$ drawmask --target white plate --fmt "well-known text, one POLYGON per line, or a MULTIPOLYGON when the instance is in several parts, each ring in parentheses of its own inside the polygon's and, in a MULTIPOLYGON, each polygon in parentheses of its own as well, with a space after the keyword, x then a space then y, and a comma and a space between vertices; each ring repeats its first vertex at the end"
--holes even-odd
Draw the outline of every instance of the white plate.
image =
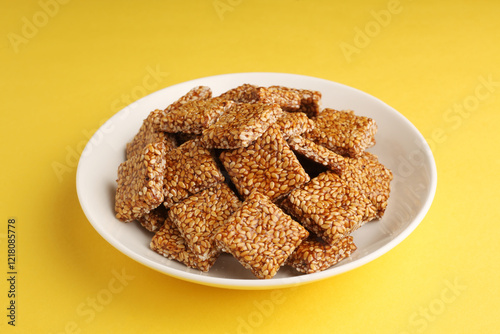
POLYGON ((98 233, 113 246, 131 258, 151 268, 177 278, 206 285, 239 289, 260 289, 292 286, 321 280, 353 269, 372 261, 397 245, 415 229, 427 212, 435 194, 437 179, 435 163, 431 152, 422 135, 405 117, 383 102, 359 90, 327 80, 292 74, 268 73, 236 73, 197 79, 162 89, 143 98, 117 113, 102 126, 90 140, 81 155, 76 176, 78 197, 86 216, 98 233), (322 272, 307 275, 299 274, 289 267, 282 267, 274 278, 266 280, 257 279, 229 255, 223 254, 207 274, 190 268, 175 261, 169 260, 150 250, 149 245, 152 235, 136 223, 122 223, 114 217, 114 198, 118 165, 125 159, 125 144, 130 141, 139 129, 143 121, 152 110, 164 108, 194 87, 201 85, 209 86, 215 95, 245 83, 263 86, 277 85, 321 91, 322 95, 322 106, 338 109, 352 109, 357 114, 373 118, 378 123, 377 143, 370 151, 378 156, 380 161, 394 172, 394 179, 391 184, 391 195, 385 215, 381 220, 368 223, 352 234, 358 248, 349 258, 322 272))

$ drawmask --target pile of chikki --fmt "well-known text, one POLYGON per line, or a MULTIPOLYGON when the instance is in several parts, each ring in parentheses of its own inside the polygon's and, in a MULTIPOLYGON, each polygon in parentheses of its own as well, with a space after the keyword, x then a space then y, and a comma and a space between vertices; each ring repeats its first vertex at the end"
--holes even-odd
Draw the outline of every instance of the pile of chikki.
POLYGON ((353 111, 321 108, 321 92, 280 86, 263 87, 245 84, 215 96, 207 86, 195 87, 166 108, 152 111, 144 121, 139 131, 126 147, 126 160, 119 165, 115 203, 116 218, 124 222, 135 221, 152 233, 151 249, 168 258, 204 272, 209 271, 222 253, 229 253, 258 278, 271 279, 283 265, 290 266, 301 273, 313 273, 327 269, 349 256, 356 248, 351 233, 366 223, 382 217, 386 209, 393 175, 373 154, 365 150, 375 145, 376 122, 370 118, 356 115, 353 111))

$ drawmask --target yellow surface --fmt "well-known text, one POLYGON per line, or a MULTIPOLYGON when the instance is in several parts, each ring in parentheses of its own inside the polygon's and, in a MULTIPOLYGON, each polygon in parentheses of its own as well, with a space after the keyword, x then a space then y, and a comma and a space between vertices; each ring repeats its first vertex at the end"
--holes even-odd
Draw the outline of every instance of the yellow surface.
POLYGON ((500 3, 496 1, 291 1, 237 0, 173 1, 2 1, 0 7, 2 18, 0 25, 1 156, 0 297, 0 333, 455 333, 500 333, 499 206, 500 82, 500 3), (77 160, 87 140, 107 118, 143 95, 174 84, 203 76, 246 71, 288 72, 323 78, 353 86, 381 99, 408 117, 428 140, 435 155, 439 178, 435 201, 423 222, 406 240, 384 256, 360 268, 320 282, 289 289, 257 291, 235 291, 202 286, 174 279, 138 264, 107 244, 86 220, 76 196, 75 177, 77 160), (16 327, 8 325, 9 301, 7 227, 9 218, 16 219, 16 327))

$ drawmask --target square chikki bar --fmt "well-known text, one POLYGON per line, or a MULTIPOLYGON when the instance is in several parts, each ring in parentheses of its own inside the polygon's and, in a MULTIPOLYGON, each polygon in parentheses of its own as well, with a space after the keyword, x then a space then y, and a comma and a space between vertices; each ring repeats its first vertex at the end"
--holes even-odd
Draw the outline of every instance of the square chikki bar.
POLYGON ((166 156, 165 173, 163 184, 164 200, 164 205, 168 208, 174 204, 200 191, 225 181, 225 179, 218 166, 212 151, 201 146, 199 140, 190 140, 173 150, 166 156))
POLYGON ((279 125, 284 138, 287 139, 293 136, 298 136, 304 133, 311 131, 315 125, 314 121, 307 117, 306 113, 298 112, 284 112, 282 117, 278 118, 275 124, 279 125))
POLYGON ((270 104, 275 103, 279 105, 283 109, 298 111, 300 107, 301 97, 294 91, 289 90, 285 90, 279 87, 260 87, 259 89, 260 103, 268 103, 270 104))
POLYGON ((272 278, 294 250, 309 234, 307 230, 280 209, 266 196, 254 191, 249 195, 240 208, 231 215, 225 227, 217 234, 216 239, 224 249, 233 255, 245 268, 250 269, 255 276, 262 279, 272 278))
POLYGON ((184 133, 199 134, 205 129, 218 119, 219 116, 235 103, 235 102, 218 98, 212 98, 208 99, 198 100, 187 102, 162 114, 159 127, 163 131, 171 133, 184 132, 184 133))
POLYGON ((266 195, 273 201, 286 194, 308 181, 309 177, 292 151, 282 136, 278 125, 272 125, 264 134, 248 147, 232 150, 226 150, 221 153, 220 159, 239 193, 244 197, 248 196, 254 188, 255 189, 266 195))
POLYGON ((241 202, 225 182, 204 190, 172 206, 169 211, 169 218, 174 222, 184 239, 186 244, 192 252, 202 260, 206 260, 220 253, 220 248, 216 245, 215 240, 216 231, 223 227, 230 215, 240 207, 241 202))
POLYGON ((212 92, 210 88, 206 86, 198 86, 193 88, 184 95, 178 99, 178 100, 171 104, 164 110, 169 111, 170 111, 179 107, 186 103, 194 101, 201 100, 210 99, 212 96, 212 92))
POLYGON ((355 115, 353 111, 339 111, 332 109, 324 109, 314 120, 316 125, 314 129, 302 136, 313 141, 341 155, 355 158, 361 155, 364 150, 374 145, 375 141, 374 137, 377 130, 377 126, 374 120, 367 117, 355 115))
POLYGON ((340 240, 334 245, 330 245, 321 240, 309 235, 294 251, 287 260, 286 264, 291 266, 301 273, 309 274, 325 270, 346 258, 357 249, 352 236, 348 236, 340 240))
POLYGON ((313 142, 301 136, 293 136, 288 139, 287 142, 292 150, 297 154, 301 155, 308 159, 326 166, 337 174, 342 175, 344 171, 346 164, 345 158, 324 147, 313 142))
POLYGON ((167 152, 177 147, 177 144, 174 136, 161 131, 155 123, 155 121, 163 111, 161 110, 153 110, 143 122, 139 131, 134 137, 133 140, 126 145, 126 158, 129 159, 133 156, 140 153, 147 145, 157 142, 164 142, 167 152))
POLYGON ((193 253, 186 244, 184 239, 178 230, 175 224, 167 218, 164 224, 153 237, 150 243, 150 248, 161 255, 171 260, 175 260, 182 263, 191 268, 201 270, 199 271, 208 272, 215 262, 218 256, 213 256, 203 260, 193 253))
POLYGON ((281 89, 281 87, 271 87, 267 88, 249 84, 243 84, 220 95, 220 97, 229 100, 242 103, 278 104, 281 108, 286 108, 290 110, 298 111, 300 107, 301 98, 297 92, 290 90, 281 89))
POLYGON ((377 156, 368 152, 364 152, 359 158, 346 158, 346 167, 342 177, 350 187, 364 194, 372 203, 376 208, 375 218, 381 218, 385 211, 390 193, 390 183, 393 178, 392 172, 379 162, 377 156))
POLYGON ((299 96, 300 100, 299 108, 291 108, 283 107, 283 110, 291 112, 298 111, 305 113, 309 117, 313 117, 317 116, 320 112, 320 104, 322 96, 321 92, 317 91, 301 89, 292 88, 281 86, 270 86, 269 89, 275 89, 277 88, 283 91, 287 91, 295 93, 299 96))
POLYGON ((212 96, 212 92, 210 88, 206 86, 197 86, 192 89, 182 96, 177 100, 169 105, 163 110, 157 113, 153 119, 151 120, 158 129, 159 129, 161 122, 162 117, 167 113, 180 107, 185 104, 190 102, 195 101, 210 99, 212 96))
POLYGON ((231 89, 223 93, 219 97, 224 99, 231 100, 240 103, 254 103, 258 102, 260 98, 259 93, 259 87, 255 85, 248 84, 244 84, 237 87, 231 89))
POLYGON ((146 229, 151 232, 155 232, 159 230, 164 223, 167 217, 168 211, 162 204, 156 208, 145 214, 137 219, 140 224, 146 229))
POLYGON ((369 220, 374 216, 375 208, 371 202, 366 196, 355 189, 348 186, 346 182, 333 172, 327 171, 314 178, 302 187, 292 191, 281 204, 285 211, 302 223, 308 230, 313 232, 329 244, 332 245, 358 228, 364 223, 369 220))
POLYGON ((235 103, 220 116, 218 120, 202 132, 202 142, 205 147, 224 149, 231 149, 245 147, 262 135, 268 128, 272 124, 276 122, 277 118, 281 116, 283 112, 277 104, 263 104, 257 103, 253 104, 247 103, 235 103))
POLYGON ((136 155, 120 164, 118 170, 117 187, 115 197, 115 206, 116 218, 125 222, 129 222, 138 218, 149 212, 163 203, 164 196, 162 190, 164 177, 166 148, 163 142, 148 144, 141 153, 136 155))

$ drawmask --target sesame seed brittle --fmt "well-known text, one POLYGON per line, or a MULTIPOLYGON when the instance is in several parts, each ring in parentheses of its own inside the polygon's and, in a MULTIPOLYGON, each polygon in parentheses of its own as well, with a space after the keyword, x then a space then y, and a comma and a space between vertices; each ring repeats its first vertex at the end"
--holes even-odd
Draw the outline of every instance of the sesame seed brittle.
POLYGON ((155 123, 155 119, 164 111, 158 109, 153 111, 152 111, 144 121, 138 133, 134 136, 133 140, 126 145, 126 155, 127 159, 128 159, 137 154, 140 154, 143 149, 149 144, 157 142, 163 142, 166 147, 166 151, 169 151, 177 147, 177 144, 174 136, 170 134, 166 133, 159 129, 155 123))
POLYGON ((358 159, 346 158, 347 165, 341 178, 351 187, 364 194, 372 203, 376 209, 375 214, 373 218, 381 218, 385 211, 390 193, 390 183, 393 178, 392 172, 379 162, 377 156, 368 152, 364 152, 358 159))
POLYGON ((165 108, 152 111, 144 121, 139 131, 126 147, 126 161, 119 165, 115 203, 116 218, 125 222, 136 220, 147 230, 155 233, 150 244, 151 249, 169 259, 180 262, 191 268, 206 272, 212 267, 222 252, 230 253, 259 279, 273 278, 283 264, 290 266, 300 273, 308 274, 328 269, 357 250, 351 233, 369 221, 382 218, 386 209, 393 175, 375 156, 365 150, 375 144, 376 123, 371 118, 355 115, 353 111, 321 110, 321 93, 317 91, 276 86, 263 87, 245 83, 214 98, 209 87, 199 85, 165 108))
POLYGON ((149 144, 138 154, 120 164, 118 171, 117 186, 115 198, 115 210, 117 218, 125 222, 129 222, 137 219, 163 203, 164 196, 162 191, 165 165, 165 145, 162 141, 158 143, 149 144))
POLYGON ((219 98, 209 98, 211 99, 196 100, 185 103, 163 114, 161 118, 159 127, 163 131, 171 133, 176 133, 178 132, 194 134, 201 134, 203 130, 207 128, 218 119, 218 117, 235 103, 232 101, 226 100, 219 98))
POLYGON ((309 117, 313 117, 317 116, 320 112, 320 103, 322 95, 319 91, 315 91, 303 89, 299 89, 286 87, 282 86, 270 86, 269 89, 278 89, 284 91, 292 92, 298 95, 300 99, 299 108, 289 108, 286 106, 283 107, 283 110, 291 112, 295 112, 296 111, 305 113, 309 117))
POLYGON ((345 158, 324 147, 313 142, 301 136, 293 136, 288 139, 287 142, 292 150, 297 154, 328 167, 331 170, 340 175, 342 175, 344 171, 346 164, 345 158))
POLYGON ((138 153, 148 144, 162 141, 165 143, 167 151, 174 149, 177 145, 174 135, 166 133, 161 127, 161 121, 165 114, 177 109, 184 105, 184 104, 196 101, 209 99, 211 97, 212 93, 210 88, 205 86, 199 86, 192 89, 183 96, 163 110, 159 109, 152 111, 144 121, 139 131, 130 143, 127 143, 126 150, 126 155, 127 159, 138 153))
POLYGON ((224 226, 227 220, 234 211, 238 209, 241 204, 239 199, 225 183, 220 183, 215 186, 198 193, 172 206, 169 211, 169 217, 175 224, 184 238, 186 244, 192 252, 202 260, 206 260, 220 253, 220 249, 215 243, 215 236, 217 231, 224 226))
POLYGON ((190 102, 195 101, 208 99, 212 97, 212 92, 210 88, 206 86, 197 86, 192 89, 185 94, 176 101, 168 106, 165 110, 165 112, 169 112, 173 110, 178 108, 183 105, 190 102))
POLYGON ((333 245, 339 240, 353 232, 363 224, 373 218, 375 214, 375 208, 369 199, 362 193, 351 187, 335 173, 327 171, 314 178, 302 187, 293 190, 281 204, 290 215, 294 217, 305 226, 308 230, 313 232, 327 243, 333 245))
POLYGON ((164 224, 153 237, 150 244, 150 248, 166 258, 180 262, 191 268, 206 272, 213 266, 219 254, 217 254, 202 261, 197 255, 192 252, 186 244, 185 240, 182 236, 174 223, 167 217, 164 224))
POLYGON ((301 96, 295 91, 284 89, 281 87, 276 86, 270 87, 263 87, 247 84, 243 84, 220 95, 220 97, 228 100, 243 103, 277 104, 282 108, 287 108, 288 110, 299 111, 301 100, 301 96))
POLYGON ((309 132, 304 134, 303 136, 341 155, 354 158, 359 157, 364 150, 374 145, 375 141, 374 137, 377 130, 377 126, 374 120, 367 117, 355 115, 353 111, 339 111, 332 109, 324 109, 319 115, 313 118, 316 126, 309 132))
POLYGON ((233 183, 240 194, 244 197, 248 196, 253 189, 256 189, 262 193, 267 195, 273 201, 286 194, 308 181, 309 177, 306 173, 282 136, 278 126, 273 125, 260 137, 256 141, 246 148, 242 148, 233 150, 226 150, 221 153, 220 158, 233 183))
POLYGON ((280 126, 280 129, 284 138, 287 139, 293 136, 298 136, 304 133, 311 131, 315 125, 313 120, 308 117, 305 113, 299 112, 285 112, 282 117, 278 118, 276 124, 280 126))
POLYGON ((266 279, 273 277, 293 251, 309 234, 307 230, 280 209, 266 196, 254 191, 247 198, 236 212, 230 216, 225 227, 217 234, 216 239, 224 249, 233 255, 245 268, 250 269, 256 277, 266 279))
POLYGON ((334 245, 329 245, 322 240, 311 236, 302 241, 302 242, 290 256, 287 260, 286 264, 291 266, 300 272, 308 274, 325 270, 329 268, 347 257, 357 249, 352 236, 348 236, 340 240, 334 245))
POLYGON ((204 130, 202 134, 202 142, 205 147, 224 149, 230 149, 246 147, 260 136, 267 130, 269 126, 276 122, 277 118, 281 116, 283 112, 277 104, 245 103, 235 103, 220 116, 217 121, 204 130))
POLYGON ((194 140, 188 141, 169 153, 166 158, 165 175, 163 184, 164 200, 164 205, 168 208, 174 204, 198 192, 224 181, 225 179, 218 166, 212 151, 200 145, 200 140, 194 140))

